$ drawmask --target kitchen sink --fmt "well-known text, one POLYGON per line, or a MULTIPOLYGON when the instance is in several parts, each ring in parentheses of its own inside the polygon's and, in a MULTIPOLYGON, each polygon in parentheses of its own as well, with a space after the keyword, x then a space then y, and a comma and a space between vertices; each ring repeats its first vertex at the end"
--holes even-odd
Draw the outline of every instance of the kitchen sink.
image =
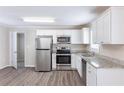
POLYGON ((94 55, 83 55, 81 56, 88 57, 94 57, 94 55))

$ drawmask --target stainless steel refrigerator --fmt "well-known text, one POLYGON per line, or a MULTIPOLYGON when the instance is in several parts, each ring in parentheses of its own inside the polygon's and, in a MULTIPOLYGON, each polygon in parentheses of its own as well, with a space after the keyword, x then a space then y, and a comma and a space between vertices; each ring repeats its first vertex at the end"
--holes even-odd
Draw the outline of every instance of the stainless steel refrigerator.
POLYGON ((53 41, 52 36, 38 36, 36 39, 36 65, 35 70, 38 71, 51 71, 52 67, 52 49, 53 41))

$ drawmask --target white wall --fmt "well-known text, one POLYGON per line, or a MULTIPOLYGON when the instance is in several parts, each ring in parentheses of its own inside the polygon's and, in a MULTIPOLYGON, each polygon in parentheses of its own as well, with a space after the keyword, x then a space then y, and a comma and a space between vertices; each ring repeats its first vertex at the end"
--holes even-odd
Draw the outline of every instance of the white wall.
MULTIPOLYGON (((100 45, 99 48, 99 52, 95 50, 93 51, 100 54, 101 55, 107 56, 113 58, 117 59, 122 60, 124 61, 124 45, 111 44, 113 45, 109 44, 108 45, 106 44, 104 45, 100 45)), ((91 46, 88 46, 88 50, 91 50, 90 47, 91 46)))
POLYGON ((31 30, 29 31, 25 31, 25 66, 28 67, 34 67, 35 65, 35 61, 36 63, 35 58, 35 53, 36 55, 35 50, 35 39, 36 31, 35 30, 31 30))
MULTIPOLYGON (((36 63, 35 58, 35 41, 36 33, 36 29, 23 29, 19 28, 21 29, 18 28, 16 29, 12 29, 9 31, 15 31, 19 33, 22 33, 22 31, 25 35, 25 66, 28 67, 34 67, 35 65, 35 61, 36 63)), ((49 33, 50 36, 51 35, 55 35, 57 34, 53 32, 57 32, 60 33, 58 34, 63 33, 63 32, 60 31, 64 31, 64 33, 66 33, 67 34, 66 32, 68 31, 68 33, 69 35, 69 32, 70 31, 71 34, 72 32, 73 31, 75 33, 77 31, 79 32, 81 30, 48 30, 43 31, 45 30, 41 30, 36 34, 39 34, 44 33, 44 35, 47 33, 49 33), (49 32, 50 31, 51 31, 50 34, 49 32), (48 32, 45 32, 46 31, 48 31, 48 32), (44 32, 40 32, 42 31, 44 32)), ((80 45, 72 45, 73 49, 76 49, 74 50, 81 48, 79 49, 83 48, 83 49, 87 47, 85 46, 83 46, 79 44, 80 45)), ((80 36, 81 35, 83 35, 79 33, 77 34, 74 35, 76 36, 75 39, 77 36, 79 40, 80 36), (79 35, 79 38, 78 36, 79 35)))
POLYGON ((36 30, 32 29, 25 29, 20 28, 16 29, 10 29, 10 32, 14 32, 12 31, 19 33, 24 33, 24 37, 25 47, 25 58, 24 56, 25 67, 34 67, 35 65, 35 42, 36 30))
POLYGON ((10 65, 9 60, 9 33, 8 29, 4 27, 0 27, 0 69, 4 68, 5 67, 10 65))
POLYGON ((86 44, 82 45, 84 44, 71 44, 71 49, 74 51, 82 51, 87 50, 87 45, 86 44))

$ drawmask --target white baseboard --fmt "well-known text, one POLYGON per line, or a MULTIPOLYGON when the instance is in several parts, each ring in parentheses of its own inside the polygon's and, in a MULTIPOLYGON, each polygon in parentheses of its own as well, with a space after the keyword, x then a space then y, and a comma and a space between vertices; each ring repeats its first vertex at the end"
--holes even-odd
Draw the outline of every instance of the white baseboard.
POLYGON ((7 67, 10 67, 12 65, 8 65, 0 67, 0 69, 3 69, 7 67))
POLYGON ((25 65, 25 67, 35 67, 35 65, 25 65))
MULTIPOLYGON (((0 69, 3 69, 7 67, 10 67, 12 65, 8 65, 0 67, 0 69)), ((35 67, 35 65, 25 65, 25 67, 35 67)))

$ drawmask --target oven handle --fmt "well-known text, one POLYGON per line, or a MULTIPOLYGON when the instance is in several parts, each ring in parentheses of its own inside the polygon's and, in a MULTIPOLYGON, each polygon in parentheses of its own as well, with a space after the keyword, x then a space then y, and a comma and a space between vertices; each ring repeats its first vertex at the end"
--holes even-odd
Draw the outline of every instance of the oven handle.
POLYGON ((71 56, 71 54, 57 54, 55 55, 62 56, 71 56))

